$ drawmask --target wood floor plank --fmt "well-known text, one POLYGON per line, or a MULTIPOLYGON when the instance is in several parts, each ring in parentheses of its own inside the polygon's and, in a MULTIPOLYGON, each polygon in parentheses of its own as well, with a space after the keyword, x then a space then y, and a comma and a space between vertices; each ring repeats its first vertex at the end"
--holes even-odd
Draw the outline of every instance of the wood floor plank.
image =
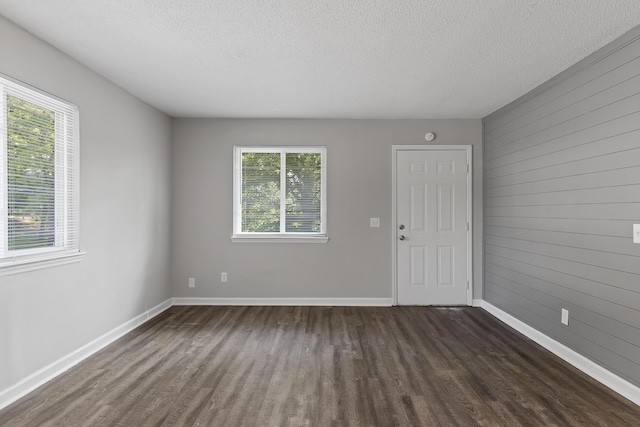
POLYGON ((478 308, 393 307, 173 307, 0 412, 1 426, 127 427, 154 426, 566 426, 640 426, 640 408, 611 391, 478 308))

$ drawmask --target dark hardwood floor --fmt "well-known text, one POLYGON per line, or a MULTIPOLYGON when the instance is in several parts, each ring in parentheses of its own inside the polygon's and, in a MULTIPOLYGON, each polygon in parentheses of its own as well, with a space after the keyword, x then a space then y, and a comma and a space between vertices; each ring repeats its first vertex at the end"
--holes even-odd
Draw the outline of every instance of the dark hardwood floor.
POLYGON ((374 307, 173 307, 65 373, 0 412, 1 426, 302 426, 520 426, 640 426, 640 409, 503 324, 479 308, 374 307))

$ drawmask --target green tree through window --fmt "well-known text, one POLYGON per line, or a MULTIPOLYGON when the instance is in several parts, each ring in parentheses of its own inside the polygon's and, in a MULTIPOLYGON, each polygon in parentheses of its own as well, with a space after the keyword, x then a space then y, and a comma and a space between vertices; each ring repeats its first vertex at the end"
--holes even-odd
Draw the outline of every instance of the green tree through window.
POLYGON ((319 234, 324 233, 324 168, 325 147, 254 147, 236 147, 236 170, 241 172, 237 177, 240 193, 235 193, 234 222, 235 233, 319 234))
POLYGON ((286 153, 286 166, 287 170, 286 179, 286 232, 320 232, 321 220, 321 153, 286 153))
POLYGON ((55 112, 12 96, 7 96, 7 171, 8 249, 15 250, 54 246, 55 242, 55 112))
POLYGON ((242 154, 242 232, 279 232, 280 226, 280 166, 281 162, 279 153, 260 153, 248 152, 242 154))
POLYGON ((77 261, 81 256, 79 248, 79 111, 77 106, 54 96, 4 75, 0 75, 0 276, 7 272, 20 271, 77 261))

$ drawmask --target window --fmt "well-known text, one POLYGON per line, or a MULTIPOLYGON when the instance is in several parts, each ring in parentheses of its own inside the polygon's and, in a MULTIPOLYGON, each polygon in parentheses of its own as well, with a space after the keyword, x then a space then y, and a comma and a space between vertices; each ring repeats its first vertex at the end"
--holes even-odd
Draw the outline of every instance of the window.
POLYGON ((51 264, 51 260, 73 257, 79 253, 78 218, 78 107, 1 75, 0 76, 0 273, 15 272, 13 267, 20 266, 23 271, 25 264, 41 263, 38 267, 31 266, 25 269, 41 268, 51 264))
POLYGON ((293 242, 327 242, 326 225, 326 147, 234 147, 234 226, 232 241, 293 242))

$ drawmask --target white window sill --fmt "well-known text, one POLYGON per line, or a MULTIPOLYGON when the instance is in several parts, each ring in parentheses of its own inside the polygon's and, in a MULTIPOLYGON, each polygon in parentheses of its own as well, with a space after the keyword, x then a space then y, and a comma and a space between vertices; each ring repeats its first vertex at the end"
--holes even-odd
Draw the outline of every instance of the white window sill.
POLYGON ((67 253, 34 258, 18 259, 14 261, 0 261, 0 276, 4 276, 42 269, 68 264, 81 261, 86 252, 78 252, 76 253, 67 253))
POLYGON ((329 239, 327 235, 315 236, 302 236, 264 235, 260 236, 242 235, 232 235, 231 239, 233 243, 327 243, 329 239))

